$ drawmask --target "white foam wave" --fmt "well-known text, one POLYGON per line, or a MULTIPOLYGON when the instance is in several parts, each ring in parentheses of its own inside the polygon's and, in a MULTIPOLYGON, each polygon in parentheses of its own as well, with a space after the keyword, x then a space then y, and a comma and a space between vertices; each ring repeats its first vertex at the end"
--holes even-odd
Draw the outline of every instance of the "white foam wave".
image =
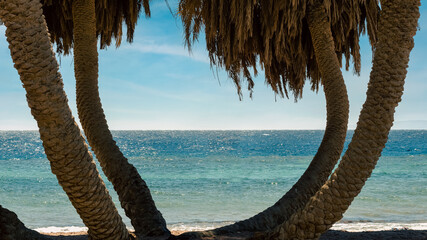
POLYGON ((376 231, 380 231, 401 230, 427 230, 427 222, 411 223, 389 222, 340 222, 333 225, 331 229, 334 230, 339 230, 351 232, 376 231))
POLYGON ((186 223, 180 222, 182 223, 176 223, 168 225, 168 228, 172 231, 185 231, 183 232, 192 231, 200 231, 213 229, 217 228, 234 223, 235 222, 200 222, 186 223))
POLYGON ((71 226, 64 227, 48 226, 50 227, 45 227, 33 229, 41 233, 67 233, 78 232, 82 232, 82 231, 86 232, 88 229, 87 227, 83 227, 71 226))
MULTIPOLYGON (((403 230, 427 230, 427 222, 406 223, 398 222, 340 222, 333 225, 331 229, 352 232, 375 231, 380 231, 403 230)), ((199 231, 213 229, 234 223, 232 222, 201 222, 197 223, 177 223, 169 225, 168 228, 173 231, 199 231)))
MULTIPOLYGON (((333 225, 331 229, 352 232, 375 231, 407 230, 427 230, 427 222, 408 223, 394 222, 340 222, 333 225)), ((227 225, 234 223, 232 222, 199 222, 195 223, 176 223, 168 225, 168 228, 172 231, 200 231, 218 228, 227 225)), ((88 230, 86 227, 81 227, 73 226, 61 227, 52 226, 48 227, 37 228, 33 230, 43 233, 62 233, 85 232, 88 230)), ((128 227, 129 230, 133 231, 134 228, 128 227)))
MULTIPOLYGON (((71 226, 62 227, 51 226, 47 227, 43 227, 34 229, 36 231, 42 233, 47 233, 45 234, 52 233, 70 233, 83 232, 87 232, 89 228, 85 227, 71 226)), ((128 230, 133 231, 135 230, 132 228, 127 227, 128 230)))

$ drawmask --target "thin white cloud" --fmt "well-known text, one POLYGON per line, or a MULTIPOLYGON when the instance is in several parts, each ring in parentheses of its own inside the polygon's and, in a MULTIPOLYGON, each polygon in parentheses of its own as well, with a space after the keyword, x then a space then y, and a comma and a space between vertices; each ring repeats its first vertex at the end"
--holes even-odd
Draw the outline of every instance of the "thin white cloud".
POLYGON ((427 120, 408 120, 404 121, 395 121, 392 129, 396 130, 397 129, 418 129, 416 130, 423 129, 427 129, 427 120))
POLYGON ((194 51, 190 52, 182 46, 176 45, 162 44, 146 43, 142 44, 138 43, 134 43, 123 48, 129 50, 134 50, 138 51, 142 53, 151 53, 169 55, 185 57, 191 58, 192 60, 205 63, 209 63, 210 62, 208 57, 207 54, 197 50, 192 50, 194 51))

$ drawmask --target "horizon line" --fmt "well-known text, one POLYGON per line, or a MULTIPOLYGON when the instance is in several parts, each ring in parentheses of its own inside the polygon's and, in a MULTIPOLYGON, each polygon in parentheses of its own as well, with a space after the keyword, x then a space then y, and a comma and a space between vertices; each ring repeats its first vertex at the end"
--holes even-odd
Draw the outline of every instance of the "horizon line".
MULTIPOLYGON (((326 129, 110 129, 110 131, 323 131, 326 129)), ((0 131, 38 131, 38 129, 0 129, 0 131)), ((408 128, 398 128, 396 129, 391 129, 391 131, 402 130, 413 130, 417 131, 422 130, 427 130, 427 128, 412 129, 408 128)), ((354 128, 350 128, 346 130, 349 131, 353 131, 356 129, 354 128)))

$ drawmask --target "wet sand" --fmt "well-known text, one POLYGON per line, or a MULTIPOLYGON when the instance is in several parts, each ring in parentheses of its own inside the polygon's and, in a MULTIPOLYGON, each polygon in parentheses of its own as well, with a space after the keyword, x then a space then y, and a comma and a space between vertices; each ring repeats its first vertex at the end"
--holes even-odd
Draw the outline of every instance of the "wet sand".
MULTIPOLYGON (((320 240, 336 240, 340 239, 345 240, 393 240, 397 239, 414 240, 427 240, 427 230, 404 230, 382 231, 353 232, 340 231, 334 230, 330 230, 321 236, 320 240)), ((50 233, 45 235, 52 236, 52 239, 69 240, 88 240, 86 232, 76 232, 74 233, 50 233)), ((220 239, 244 239, 236 236, 235 237, 225 238, 220 239)), ((183 232, 174 231, 176 232, 171 232, 175 235, 179 235, 183 232)))

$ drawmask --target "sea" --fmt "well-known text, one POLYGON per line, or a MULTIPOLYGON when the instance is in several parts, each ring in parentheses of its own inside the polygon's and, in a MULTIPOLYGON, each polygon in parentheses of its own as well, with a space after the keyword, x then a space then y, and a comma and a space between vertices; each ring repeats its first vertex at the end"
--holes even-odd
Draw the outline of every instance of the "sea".
MULTIPOLYGON (((259 130, 255 131, 113 131, 113 135, 119 147, 147 183, 158 208, 162 213, 171 230, 188 231, 210 229, 248 218, 274 204, 297 180, 307 167, 315 154, 323 136, 324 131, 316 130, 259 130)), ((427 230, 427 130, 395 130, 390 133, 388 142, 376 167, 360 194, 353 202, 341 221, 334 225, 333 229, 352 231, 408 229, 419 230, 427 230)), ((85 230, 84 225, 52 173, 37 131, 0 131, 0 205, 15 212, 27 227, 43 232, 68 232, 85 230)), ((126 225, 132 230, 130 222, 120 207, 117 196, 105 176, 101 174, 126 225)), ((346 138, 345 149, 352 138, 353 131, 349 131, 346 138)))

